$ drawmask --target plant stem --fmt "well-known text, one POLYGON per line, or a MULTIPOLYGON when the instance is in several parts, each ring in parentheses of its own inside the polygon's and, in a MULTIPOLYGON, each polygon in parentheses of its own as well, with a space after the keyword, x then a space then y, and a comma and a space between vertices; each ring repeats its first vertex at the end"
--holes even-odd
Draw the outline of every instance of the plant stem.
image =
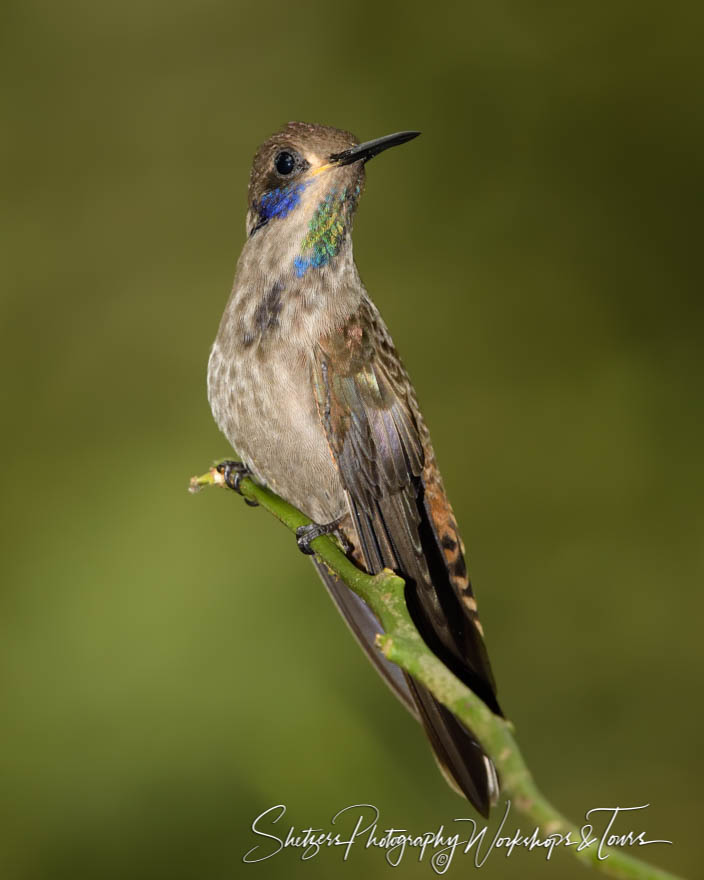
MULTIPOLYGON (((368 575, 348 559, 334 539, 322 535, 311 542, 311 547, 319 558, 365 601, 379 620, 384 632, 377 635, 377 645, 387 658, 401 667, 425 686, 470 729, 495 765, 500 777, 502 794, 546 835, 569 835, 575 843, 566 848, 581 862, 595 868, 605 875, 623 880, 679 880, 675 875, 651 866, 616 849, 603 847, 600 852, 596 841, 580 850, 579 843, 583 840, 580 830, 547 801, 535 784, 514 738, 510 722, 496 715, 429 650, 411 620, 404 598, 404 581, 388 569, 376 575, 368 575)), ((310 521, 306 516, 268 489, 246 476, 240 483, 241 493, 268 511, 293 532, 310 521)), ((223 477, 214 466, 209 472, 190 481, 190 492, 196 492, 208 485, 225 485, 223 477)))

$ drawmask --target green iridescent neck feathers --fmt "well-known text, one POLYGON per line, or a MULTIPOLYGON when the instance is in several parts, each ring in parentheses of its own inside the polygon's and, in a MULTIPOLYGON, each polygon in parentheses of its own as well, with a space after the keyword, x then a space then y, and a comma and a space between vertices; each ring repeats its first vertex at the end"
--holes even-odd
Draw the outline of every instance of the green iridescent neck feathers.
MULTIPOLYGON (((300 252, 294 259, 295 272, 300 278, 311 268, 317 269, 328 264, 339 252, 348 229, 349 220, 361 189, 358 184, 352 187, 333 188, 319 204, 309 222, 307 233, 301 242, 300 252)), ((302 195, 309 181, 267 192, 263 196, 258 207, 260 221, 255 230, 275 219, 283 219, 300 208, 302 195)))

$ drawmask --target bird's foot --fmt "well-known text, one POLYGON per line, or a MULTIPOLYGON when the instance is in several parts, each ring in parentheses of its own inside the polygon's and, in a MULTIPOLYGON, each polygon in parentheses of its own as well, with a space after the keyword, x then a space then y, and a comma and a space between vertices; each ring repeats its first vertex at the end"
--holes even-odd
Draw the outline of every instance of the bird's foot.
POLYGON ((258 506, 258 502, 245 496, 242 492, 240 486, 241 480, 245 477, 251 476, 251 471, 243 462, 239 461, 227 460, 216 465, 216 470, 223 475, 224 481, 227 486, 242 496, 247 504, 251 506, 258 506))
POLYGON ((296 533, 297 544, 302 553, 309 555, 313 555, 314 551, 310 546, 311 542, 317 538, 325 535, 329 535, 336 531, 342 519, 341 517, 329 523, 325 524, 312 523, 297 528, 296 533))

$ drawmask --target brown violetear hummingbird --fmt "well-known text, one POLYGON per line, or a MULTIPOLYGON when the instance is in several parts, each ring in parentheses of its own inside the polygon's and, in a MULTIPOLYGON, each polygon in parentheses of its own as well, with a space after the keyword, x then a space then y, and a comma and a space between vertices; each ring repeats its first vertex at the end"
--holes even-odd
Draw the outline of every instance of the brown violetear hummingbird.
MULTIPOLYGON (((254 158, 248 190, 247 239, 239 259, 233 286, 208 363, 208 394, 215 420, 243 461, 222 464, 228 485, 236 489, 244 470, 310 517, 314 524, 299 530, 298 543, 305 552, 319 534, 336 533, 352 560, 372 574, 389 567, 405 579, 408 610, 427 646, 496 713, 502 715, 464 560, 464 550, 413 388, 382 319, 362 283, 354 261, 351 231, 354 211, 364 183, 366 162, 387 148, 408 142, 420 133, 411 130, 360 144, 349 131, 292 121, 262 144, 254 158)), ((373 642, 381 627, 375 616, 357 595, 314 558, 320 577, 370 660, 401 701, 423 725, 444 775, 485 817, 498 796, 499 784, 494 766, 474 737, 428 690, 383 656, 373 642)))

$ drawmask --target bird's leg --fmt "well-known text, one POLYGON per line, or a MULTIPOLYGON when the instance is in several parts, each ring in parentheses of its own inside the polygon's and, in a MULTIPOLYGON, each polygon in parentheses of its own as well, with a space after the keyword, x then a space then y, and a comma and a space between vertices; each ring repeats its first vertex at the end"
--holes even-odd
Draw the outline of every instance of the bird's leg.
POLYGON ((251 475, 251 471, 243 462, 239 461, 228 460, 219 463, 216 467, 216 470, 223 475, 225 484, 234 491, 243 496, 246 503, 251 506, 259 506, 257 501, 244 496, 240 488, 240 483, 243 478, 251 475))
POLYGON ((313 555, 314 552, 310 545, 312 541, 321 536, 333 534, 344 519, 344 516, 325 524, 312 523, 296 528, 296 538, 299 549, 306 555, 313 555))

